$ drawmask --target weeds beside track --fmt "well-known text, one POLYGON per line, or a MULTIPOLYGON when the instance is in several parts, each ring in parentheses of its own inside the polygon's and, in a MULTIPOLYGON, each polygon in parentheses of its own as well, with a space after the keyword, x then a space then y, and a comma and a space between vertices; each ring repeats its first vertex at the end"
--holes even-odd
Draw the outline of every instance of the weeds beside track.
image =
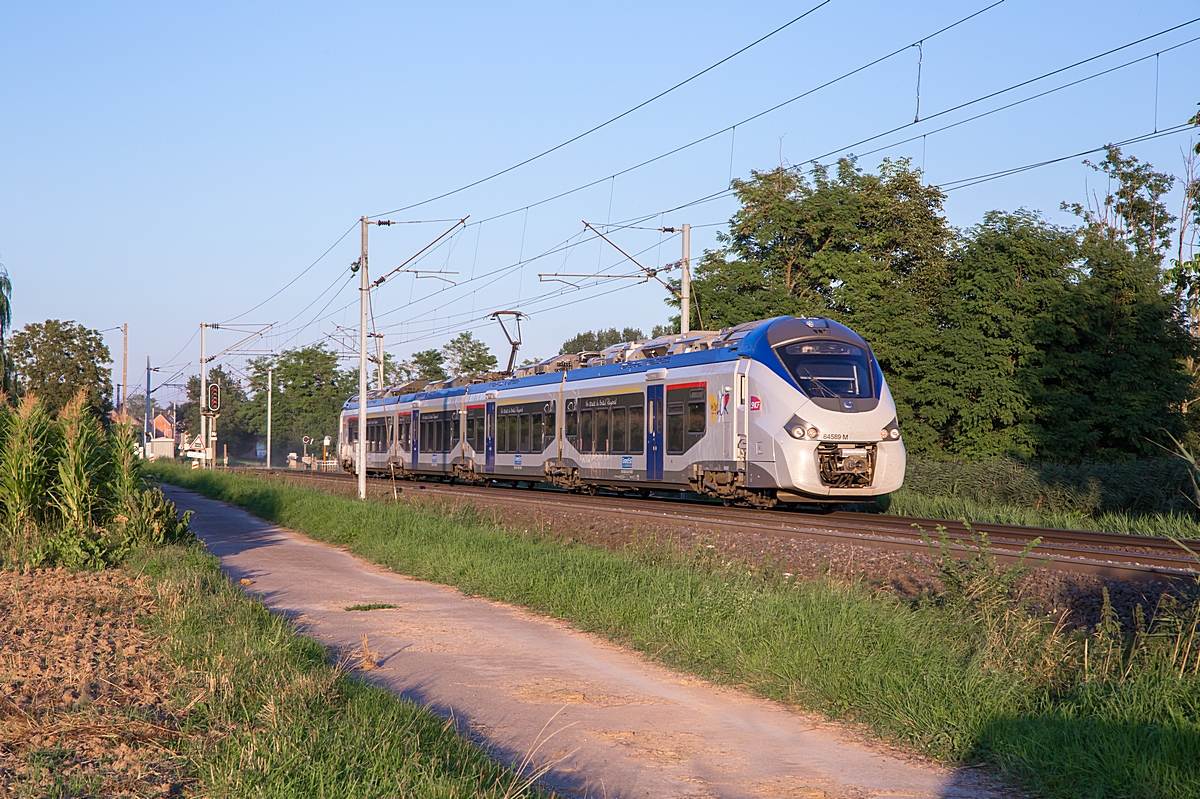
POLYGON ((198 473, 164 465, 155 472, 172 482, 242 506, 261 517, 343 546, 396 570, 566 619, 716 682, 745 686, 763 695, 865 724, 883 737, 949 761, 983 760, 1020 779, 1027 788, 1045 796, 1200 796, 1200 641, 1195 642, 1197 607, 1169 608, 1127 632, 1110 617, 1102 629, 1070 636, 1013 604, 987 558, 965 565, 957 580, 960 591, 915 604, 834 579, 792 583, 781 575, 649 543, 618 554, 491 524, 467 509, 448 516, 391 503, 364 503, 242 475, 198 473))

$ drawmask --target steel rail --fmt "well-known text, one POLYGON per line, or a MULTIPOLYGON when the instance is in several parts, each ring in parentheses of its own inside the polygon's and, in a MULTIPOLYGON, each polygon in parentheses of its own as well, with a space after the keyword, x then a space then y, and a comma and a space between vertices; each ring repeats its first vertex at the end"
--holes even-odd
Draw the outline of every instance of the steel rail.
MULTIPOLYGON (((814 514, 790 510, 734 509, 702 501, 659 498, 631 498, 612 495, 581 495, 548 488, 529 493, 467 485, 405 480, 395 482, 397 487, 535 510, 550 509, 620 517, 633 515, 729 532, 743 532, 785 538, 796 538, 908 552, 930 553, 932 545, 943 535, 951 552, 967 555, 978 551, 979 537, 986 533, 992 554, 1003 564, 1020 562, 1022 551, 1028 546, 1027 565, 1133 581, 1194 579, 1198 563, 1170 538, 986 523, 965 524, 959 521, 845 512, 814 514)), ((353 480, 347 474, 270 470, 291 479, 328 482, 353 480)), ((391 484, 376 479, 370 482, 375 494, 391 493, 391 484)), ((1194 551, 1200 551, 1200 541, 1184 540, 1194 551)))

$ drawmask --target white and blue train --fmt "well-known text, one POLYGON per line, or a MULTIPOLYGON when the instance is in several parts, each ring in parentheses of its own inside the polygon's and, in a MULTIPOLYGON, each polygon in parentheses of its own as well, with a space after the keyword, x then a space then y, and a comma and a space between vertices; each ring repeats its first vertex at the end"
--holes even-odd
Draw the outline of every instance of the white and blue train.
MULTIPOLYGON (((431 477, 472 483, 549 484, 570 490, 636 492, 683 490, 724 500, 728 504, 771 507, 778 503, 865 501, 900 488, 905 472, 905 450, 897 422, 895 406, 875 356, 866 342, 849 328, 826 318, 779 317, 724 329, 619 344, 599 352, 559 356, 519 370, 511 377, 487 382, 451 381, 368 392, 365 417, 366 472, 405 478, 431 477)), ((343 469, 357 472, 357 441, 363 416, 358 397, 351 397, 342 410, 338 454, 343 469)))

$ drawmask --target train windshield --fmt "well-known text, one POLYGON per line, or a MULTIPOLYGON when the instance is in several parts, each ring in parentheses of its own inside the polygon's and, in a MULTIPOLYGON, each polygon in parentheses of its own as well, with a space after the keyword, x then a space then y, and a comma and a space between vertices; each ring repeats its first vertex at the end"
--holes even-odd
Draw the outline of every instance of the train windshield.
POLYGON ((830 341, 807 341, 789 344, 776 348, 777 354, 802 389, 810 398, 871 398, 875 396, 869 353, 864 348, 842 342, 830 341))

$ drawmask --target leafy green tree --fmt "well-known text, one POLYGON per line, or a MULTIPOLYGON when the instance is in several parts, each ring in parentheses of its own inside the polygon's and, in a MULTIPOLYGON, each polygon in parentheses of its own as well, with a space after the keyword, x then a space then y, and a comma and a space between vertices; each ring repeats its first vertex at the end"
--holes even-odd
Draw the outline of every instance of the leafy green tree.
POLYGON ((1091 236, 1129 244, 1137 257, 1161 260, 1162 254, 1170 245, 1175 217, 1168 212, 1163 199, 1175 184, 1175 176, 1155 171, 1150 163, 1142 163, 1136 157, 1124 155, 1118 146, 1108 145, 1104 159, 1098 163, 1085 160, 1085 164, 1104 174, 1111 184, 1116 184, 1116 190, 1105 194, 1103 199, 1085 204, 1063 202, 1063 208, 1083 218, 1091 236))
POLYGON ((445 354, 437 348, 415 352, 410 359, 400 362, 397 367, 397 371, 407 381, 421 380, 428 381, 445 380, 448 376, 445 369, 445 354))
POLYGON ((938 188, 921 184, 920 175, 907 161, 884 161, 878 175, 862 171, 852 159, 841 159, 833 172, 818 165, 807 177, 787 168, 753 174, 751 179, 733 184, 742 206, 730 221, 730 231, 717 237, 723 248, 703 254, 693 277, 693 293, 703 310, 703 321, 708 330, 779 315, 825 315, 843 322, 858 330, 871 343, 888 378, 910 447, 918 451, 935 448, 948 399, 946 386, 929 380, 929 358, 941 351, 940 304, 948 276, 948 256, 954 236, 942 213, 943 196, 938 188))
POLYGON ((1082 277, 1035 325, 1034 342, 1044 353, 1037 383, 1030 393, 1040 424, 1039 453, 1051 458, 1073 460, 1124 453, 1147 454, 1157 451, 1153 443, 1168 444, 1164 431, 1178 437, 1182 432, 1181 404, 1190 394, 1190 380, 1181 362, 1195 351, 1195 344, 1181 324, 1170 295, 1165 292, 1158 264, 1099 231, 1087 230, 1081 243, 1082 277))
POLYGON ((559 350, 559 354, 574 354, 586 351, 599 351, 615 344, 640 340, 646 338, 641 329, 628 327, 619 330, 614 327, 592 331, 584 331, 565 341, 559 350))
POLYGON ((337 440, 340 413, 346 399, 357 392, 357 372, 347 372, 339 369, 339 355, 322 344, 287 350, 278 355, 255 358, 249 361, 250 387, 255 393, 246 410, 247 426, 265 441, 268 369, 273 367, 272 428, 273 459, 279 454, 301 450, 303 436, 319 438, 328 435, 337 440))
POLYGON ((43 323, 30 323, 11 337, 11 353, 18 394, 33 393, 40 398, 48 412, 55 416, 80 390, 87 390, 89 408, 96 416, 102 416, 111 409, 112 385, 109 367, 113 361, 100 333, 69 320, 65 321, 50 319, 43 323))
POLYGON ((1022 210, 1013 213, 989 212, 982 223, 966 231, 950 264, 950 278, 944 301, 942 356, 936 358, 926 384, 941 381, 945 387, 936 394, 946 398, 943 416, 937 420, 943 449, 968 457, 1033 457, 1041 452, 1042 433, 1031 395, 1040 392, 1039 373, 1046 351, 1040 343, 1053 348, 1055 342, 1040 342, 1034 337, 1035 327, 1059 304, 1080 276, 1074 263, 1079 249, 1074 232, 1048 224, 1038 214, 1022 210))
POLYGON ((487 344, 477 338, 468 330, 460 333, 442 348, 446 371, 453 376, 477 377, 496 369, 498 365, 497 358, 490 351, 487 344))

